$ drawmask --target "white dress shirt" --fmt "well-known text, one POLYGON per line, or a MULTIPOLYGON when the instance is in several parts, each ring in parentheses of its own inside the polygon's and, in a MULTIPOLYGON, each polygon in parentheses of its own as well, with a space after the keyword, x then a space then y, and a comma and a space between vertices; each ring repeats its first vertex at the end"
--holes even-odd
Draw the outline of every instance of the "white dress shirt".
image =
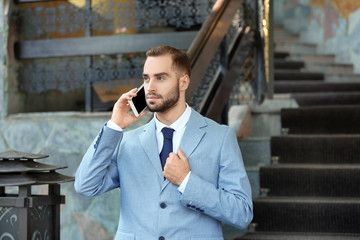
MULTIPOLYGON (((174 123, 169 126, 166 125, 160 122, 156 117, 156 112, 154 116, 155 118, 156 134, 158 146, 158 149, 159 155, 161 151, 163 146, 163 135, 161 131, 164 127, 166 127, 174 129, 173 138, 173 152, 176 153, 180 144, 181 140, 186 128, 189 119, 191 114, 191 109, 186 103, 186 108, 184 112, 174 123)), ((182 193, 183 193, 186 187, 191 172, 191 170, 178 188, 178 190, 182 193)), ((109 120, 107 125, 108 127, 118 131, 122 131, 124 130, 111 120, 109 120)))

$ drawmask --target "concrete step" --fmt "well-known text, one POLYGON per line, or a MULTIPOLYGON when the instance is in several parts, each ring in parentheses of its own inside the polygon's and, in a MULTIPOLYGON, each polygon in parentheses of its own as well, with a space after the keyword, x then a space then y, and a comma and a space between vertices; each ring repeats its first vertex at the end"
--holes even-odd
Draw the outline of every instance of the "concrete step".
POLYGON ((324 80, 328 82, 360 82, 360 74, 352 73, 324 73, 324 80))
POLYGON ((252 199, 255 199, 260 197, 261 190, 260 187, 260 168, 258 167, 245 167, 246 171, 250 184, 252 192, 252 199))
MULTIPOLYGON (((260 168, 260 187, 267 189, 267 196, 298 196, 349 197, 360 197, 360 164, 275 164, 270 166, 265 166, 260 168)), ((360 163, 360 157, 358 157, 358 162, 360 163)))
POLYGON ((274 68, 277 69, 282 70, 280 69, 289 70, 293 69, 296 70, 300 70, 304 72, 315 72, 336 73, 353 73, 354 69, 352 64, 335 63, 331 62, 303 62, 305 61, 282 59, 275 59, 274 62, 274 68))
POLYGON ((242 155, 245 166, 249 167, 254 166, 263 166, 270 165, 271 163, 270 158, 271 160, 270 147, 270 137, 252 137, 248 138, 239 138, 238 140, 239 146, 241 150, 242 155))
POLYGON ((335 63, 335 57, 334 55, 316 54, 312 53, 308 54, 298 53, 292 53, 288 55, 288 60, 299 61, 303 61, 309 63, 335 63))
POLYGON ((276 26, 278 27, 274 27, 273 32, 274 30, 274 37, 277 36, 285 36, 298 37, 299 39, 299 34, 297 34, 291 33, 286 30, 281 26, 276 26))
POLYGON ((359 226, 360 222, 360 198, 342 198, 320 197, 266 197, 253 200, 254 206, 254 216, 253 223, 256 223, 256 231, 291 232, 333 233, 348 233, 359 234, 360 230, 359 226))
POLYGON ((360 234, 335 233, 308 233, 288 232, 249 232, 244 235, 233 240, 351 240, 360 239, 360 234))
POLYGON ((276 81, 274 85, 274 92, 277 93, 295 93, 316 92, 314 93, 321 92, 335 92, 356 91, 360 91, 360 82, 358 83, 351 82, 349 83, 328 82, 318 81, 276 81))
POLYGON ((257 104, 251 106, 251 137, 267 137, 281 135, 280 113, 282 108, 296 108, 299 106, 294 99, 290 95, 286 94, 281 95, 279 94, 274 94, 274 99, 267 99, 260 105, 255 105, 257 104))
POLYGON ((360 91, 350 91, 342 92, 336 91, 338 92, 321 92, 315 93, 317 92, 303 93, 293 93, 292 95, 298 104, 298 105, 302 107, 305 106, 316 106, 339 105, 360 105, 360 91))
POLYGON ((252 190, 252 196, 254 199, 260 197, 260 189, 259 170, 259 166, 265 166, 271 164, 270 159, 271 159, 270 152, 270 137, 259 137, 255 138, 251 137, 249 138, 238 138, 238 141, 241 152, 251 186, 252 190))
POLYGON ((333 73, 353 73, 354 71, 353 65, 351 64, 340 63, 324 62, 306 62, 304 67, 306 71, 318 72, 333 73))
POLYGON ((285 59, 289 57, 290 56, 289 52, 274 51, 274 58, 277 59, 285 59))
POLYGON ((274 51, 287 52, 291 53, 292 54, 313 54, 317 52, 317 46, 314 44, 305 43, 293 42, 283 42, 275 45, 274 50, 274 51))
POLYGON ((283 132, 287 132, 289 134, 360 134, 360 105, 348 105, 350 106, 343 105, 339 106, 333 105, 335 106, 319 106, 303 107, 295 109, 291 108, 287 109, 281 109, 281 123, 283 132))
POLYGON ((274 68, 277 69, 301 69, 305 67, 305 63, 301 61, 292 61, 281 59, 275 59, 274 62, 274 68))
POLYGON ((360 164, 360 135, 356 134, 314 135, 305 135, 297 134, 293 135, 275 136, 271 137, 271 155, 274 162, 284 164, 301 163, 305 164, 312 163, 332 164, 336 163, 347 164, 360 164))
POLYGON ((320 72, 304 72, 299 70, 295 70, 275 69, 274 72, 274 79, 277 80, 309 80, 311 81, 316 80, 324 80, 324 74, 320 72))
POLYGON ((289 43, 299 42, 300 40, 299 36, 297 35, 281 34, 280 34, 277 32, 275 32, 274 35, 274 43, 277 44, 285 42, 291 42, 289 43))

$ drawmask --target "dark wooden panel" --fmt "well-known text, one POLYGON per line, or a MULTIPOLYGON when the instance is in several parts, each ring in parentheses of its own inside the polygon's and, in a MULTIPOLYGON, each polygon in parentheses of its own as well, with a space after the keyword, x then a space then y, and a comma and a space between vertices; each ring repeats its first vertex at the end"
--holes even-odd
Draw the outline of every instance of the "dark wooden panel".
POLYGON ((41 171, 48 171, 66 168, 66 166, 60 167, 52 165, 37 162, 30 160, 2 160, 1 163, 0 173, 7 173, 20 172, 41 171))
POLYGON ((84 56, 108 54, 143 52, 152 47, 159 45, 171 45, 180 49, 187 50, 196 35, 197 31, 186 31, 184 32, 154 33, 148 34, 140 34, 117 36, 102 36, 78 38, 54 39, 34 40, 18 42, 16 46, 16 56, 21 59, 42 58, 57 57, 84 56))
POLYGON ((38 173, 12 173, 0 174, 0 186, 21 186, 28 185, 45 184, 49 184, 62 183, 67 182, 74 181, 74 177, 69 177, 56 172, 42 172, 38 173))
POLYGON ((22 208, 27 207, 28 202, 27 199, 27 198, 16 196, 18 195, 7 195, 0 197, 0 206, 3 207, 11 207, 22 208))
POLYGON ((9 159, 37 159, 46 158, 50 156, 48 155, 36 154, 30 153, 26 153, 13 150, 8 150, 10 151, 1 152, 0 155, 0 160, 9 159))

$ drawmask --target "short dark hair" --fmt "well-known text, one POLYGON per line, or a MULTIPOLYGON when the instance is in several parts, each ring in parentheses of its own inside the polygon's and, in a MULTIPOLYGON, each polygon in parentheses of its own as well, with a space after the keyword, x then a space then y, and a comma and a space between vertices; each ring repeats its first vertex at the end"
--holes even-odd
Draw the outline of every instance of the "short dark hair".
POLYGON ((149 57, 153 57, 160 56, 168 54, 171 55, 173 61, 172 66, 174 68, 180 72, 184 71, 190 78, 191 72, 191 64, 190 59, 186 52, 184 52, 178 49, 171 46, 163 45, 161 46, 153 47, 146 52, 146 56, 149 57))

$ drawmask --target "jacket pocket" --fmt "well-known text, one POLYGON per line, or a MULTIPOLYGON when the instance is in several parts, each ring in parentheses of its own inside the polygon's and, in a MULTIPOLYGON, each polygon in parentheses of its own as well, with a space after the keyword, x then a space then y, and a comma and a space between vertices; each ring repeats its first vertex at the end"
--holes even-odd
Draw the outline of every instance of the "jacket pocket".
POLYGON ((115 240, 135 240, 135 234, 121 231, 118 230, 116 234, 115 240))

